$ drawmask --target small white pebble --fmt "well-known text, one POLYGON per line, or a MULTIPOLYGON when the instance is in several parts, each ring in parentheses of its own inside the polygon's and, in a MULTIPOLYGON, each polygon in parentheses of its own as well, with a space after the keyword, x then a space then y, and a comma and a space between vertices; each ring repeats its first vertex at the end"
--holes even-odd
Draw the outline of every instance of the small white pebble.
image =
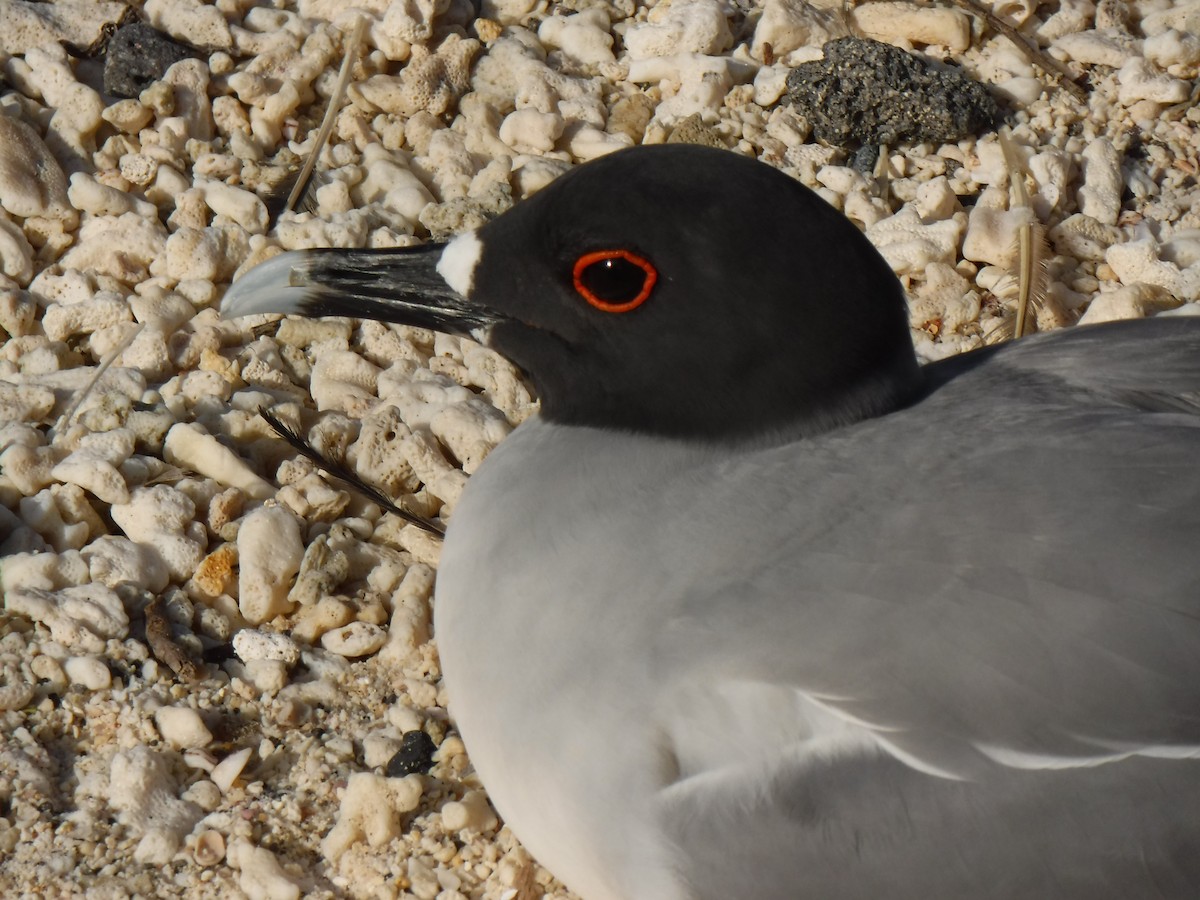
POLYGON ((300 660, 300 649, 294 640, 286 634, 253 629, 243 629, 233 637, 233 649, 238 658, 247 663, 253 660, 278 660, 283 662, 289 667, 293 666, 300 660))
POLYGON ((243 838, 238 838, 230 842, 226 855, 230 865, 239 870, 238 886, 252 900, 298 900, 301 894, 300 887, 292 880, 269 850, 255 846, 243 838))
POLYGON ((178 850, 180 842, 176 833, 167 829, 151 827, 145 833, 132 854, 135 862, 151 866, 162 866, 169 862, 178 850))
POLYGON ((252 234, 260 234, 266 231, 268 223, 268 211, 263 201, 252 192, 217 181, 212 181, 202 184, 205 202, 214 213, 225 216, 232 220, 252 234))
POLYGON ((288 684, 288 673, 287 666, 282 660, 272 659, 253 659, 245 662, 245 672, 246 676, 255 689, 261 693, 278 693, 288 684))
POLYGON ((365 656, 375 653, 383 646, 387 638, 387 632, 378 626, 364 622, 353 622, 345 626, 326 632, 321 638, 322 647, 340 656, 353 658, 365 656))
POLYGON ((163 738, 175 747, 191 749, 206 747, 212 740, 212 735, 197 712, 189 707, 168 707, 159 708, 154 715, 156 725, 163 738))
POLYGON ((68 680, 59 662, 54 657, 43 654, 32 659, 30 666, 30 670, 38 679, 47 681, 56 686, 64 687, 68 680))
POLYGON ((384 734, 374 734, 363 739, 363 761, 366 766, 373 768, 384 766, 399 750, 402 742, 395 737, 384 734))
POLYGON ((445 804, 441 809, 443 825, 447 831, 460 831, 466 829, 477 831, 486 831, 494 829, 498 823, 497 817, 489 804, 485 794, 481 791, 471 791, 466 794, 461 801, 452 801, 445 804))
POLYGON ((0 711, 5 711, 19 709, 29 704, 34 696, 34 687, 22 678, 19 670, 14 666, 5 666, 0 675, 0 711))
POLYGON ((221 803, 222 795, 219 787, 209 780, 201 780, 189 787, 182 796, 183 800, 194 803, 207 812, 215 810, 221 803))
POLYGON ((112 676, 108 668, 100 659, 90 656, 69 657, 64 663, 63 668, 67 676, 72 683, 81 685, 90 690, 104 690, 112 685, 112 676))
POLYGON ((242 772, 251 757, 252 748, 244 748, 229 755, 216 766, 210 774, 210 779, 223 793, 227 793, 242 772))

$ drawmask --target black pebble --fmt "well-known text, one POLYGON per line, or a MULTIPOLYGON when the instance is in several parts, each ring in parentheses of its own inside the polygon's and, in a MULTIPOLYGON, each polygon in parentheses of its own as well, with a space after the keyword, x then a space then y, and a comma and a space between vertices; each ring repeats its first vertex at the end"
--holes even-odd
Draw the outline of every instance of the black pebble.
POLYGON ((237 658, 231 642, 223 642, 204 648, 201 654, 201 659, 206 663, 220 664, 220 663, 228 660, 237 658))
POLYGON ((104 75, 104 91, 113 96, 128 98, 137 97, 144 89, 157 80, 175 63, 196 55, 192 49, 175 41, 167 35, 144 23, 134 22, 119 28, 109 41, 106 52, 104 75))
POLYGON ((788 74, 786 99, 810 122, 816 139, 850 150, 865 145, 953 141, 991 128, 1001 116, 1000 108, 984 86, 955 69, 937 66, 886 43, 856 38, 841 38, 824 44, 824 59, 802 64, 788 74))
POLYGON ((863 143, 852 155, 849 164, 852 169, 864 173, 871 173, 875 168, 879 157, 880 143, 863 143))
POLYGON ((386 777, 400 777, 416 773, 427 773, 434 763, 432 759, 437 747, 430 736, 425 731, 415 730, 403 734, 401 747, 385 766, 386 777))

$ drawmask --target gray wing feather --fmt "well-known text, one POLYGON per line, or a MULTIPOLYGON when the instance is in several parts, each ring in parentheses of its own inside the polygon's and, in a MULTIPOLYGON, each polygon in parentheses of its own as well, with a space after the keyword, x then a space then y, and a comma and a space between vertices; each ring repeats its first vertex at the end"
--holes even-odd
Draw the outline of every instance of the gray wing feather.
MULTIPOLYGON (((679 505, 666 513, 671 542, 709 549, 681 566, 680 597, 658 648, 661 670, 683 685, 746 683, 789 687, 873 728, 901 753, 805 754, 802 741, 778 748, 773 764, 723 768, 691 748, 676 748, 680 759, 698 761, 662 794, 663 819, 691 859, 711 857, 711 841, 726 841, 732 854, 760 855, 761 884, 729 884, 718 862, 694 870, 697 896, 791 896, 790 885, 811 883, 822 897, 1185 897, 1200 891, 1200 853, 1190 825, 1200 784, 1200 761, 1144 758, 1200 756, 1200 369, 1200 323, 1080 328, 931 367, 931 394, 911 409, 795 445, 744 455, 699 476, 706 482, 666 492, 679 505), (958 776, 962 781, 932 778, 903 759, 958 776)), ((752 745, 765 721, 748 713, 727 720, 752 745)))
POLYGON ((704 665, 725 664, 740 677, 792 684, 812 694, 842 698, 852 714, 946 749, 982 741, 1031 753, 1095 755, 1097 750, 1162 744, 1200 746, 1200 556, 1192 549, 1200 539, 1200 416, 1136 409, 1113 398, 1125 384, 1148 393, 1153 381, 1141 371, 1151 347, 1168 389, 1155 396, 1181 396, 1200 383, 1175 357, 1197 357, 1200 328, 1184 329, 1187 340, 1110 339, 1123 330, 1094 328, 1111 336, 1099 341, 1085 330, 1015 345, 942 386, 919 406, 808 442, 741 457, 689 494, 695 500, 671 519, 696 531, 695 546, 712 547, 700 534, 740 505, 744 527, 726 536, 722 558, 704 560, 670 630, 681 655, 705 644, 704 665), (788 485, 783 495, 755 496, 754 484, 788 485), (788 528, 767 534, 755 521, 788 523, 788 528), (1097 389, 1086 403, 1091 364, 1097 389))

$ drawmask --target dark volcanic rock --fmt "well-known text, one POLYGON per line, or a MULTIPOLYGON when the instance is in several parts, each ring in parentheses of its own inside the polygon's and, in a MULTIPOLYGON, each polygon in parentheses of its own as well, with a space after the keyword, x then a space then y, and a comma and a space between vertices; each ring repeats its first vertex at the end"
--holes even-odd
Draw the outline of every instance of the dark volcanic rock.
POLYGON ((433 764, 433 757, 437 749, 431 737, 423 731, 417 730, 403 733, 400 748, 387 763, 385 770, 387 777, 402 777, 412 773, 427 773, 433 764))
POLYGON ((851 149, 866 145, 953 141, 990 128, 1000 117, 1000 108, 984 86, 956 70, 937 67, 920 58, 888 44, 859 38, 840 38, 824 44, 824 59, 799 65, 788 75, 786 100, 810 121, 814 136, 827 143, 851 149))
POLYGON ((104 90, 110 95, 127 98, 136 97, 149 85, 160 78, 174 63, 195 55, 192 49, 175 41, 167 35, 144 23, 134 22, 119 28, 109 41, 106 53, 104 73, 104 90))

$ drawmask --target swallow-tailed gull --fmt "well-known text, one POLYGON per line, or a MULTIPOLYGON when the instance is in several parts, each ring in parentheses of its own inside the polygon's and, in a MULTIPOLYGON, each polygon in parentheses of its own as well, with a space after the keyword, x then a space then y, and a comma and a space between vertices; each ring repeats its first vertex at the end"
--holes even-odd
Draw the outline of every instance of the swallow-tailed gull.
POLYGON ((250 271, 226 296, 225 315, 270 312, 367 317, 471 335, 521 366, 538 390, 542 409, 496 449, 472 478, 448 528, 436 593, 435 628, 453 715, 494 805, 537 859, 584 898, 864 898, 1080 898, 1200 898, 1200 320, 1161 319, 1061 330, 918 367, 901 287, 883 259, 849 221, 785 173, 728 152, 677 145, 625 150, 579 167, 474 232, 410 250, 287 252, 250 271))

